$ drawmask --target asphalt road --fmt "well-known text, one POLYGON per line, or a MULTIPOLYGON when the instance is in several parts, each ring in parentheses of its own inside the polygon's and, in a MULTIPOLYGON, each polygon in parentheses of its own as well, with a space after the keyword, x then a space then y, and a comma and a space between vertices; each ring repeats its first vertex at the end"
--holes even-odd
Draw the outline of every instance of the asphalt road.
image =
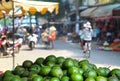
MULTIPOLYGON (((39 44, 35 46, 37 47, 33 50, 32 51, 30 50, 29 49, 27 45, 23 45, 21 49, 19 54, 15 54, 15 58, 13 60, 13 56, 9 57, 0 58, 0 71, 4 71, 13 69, 13 66, 20 65, 21 65, 23 61, 28 60, 32 60, 33 62, 39 57, 44 57, 44 58, 49 55, 53 54, 57 56, 61 56, 73 58, 79 60, 85 59, 84 57, 83 59, 83 54, 79 44, 78 43, 76 44, 74 43, 64 42, 60 40, 56 40, 55 43, 55 49, 44 49, 44 46, 42 42, 39 44)), ((87 59, 90 61, 90 62, 96 65, 98 66, 96 67, 110 67, 110 69, 116 68, 120 68, 120 52, 110 51, 105 51, 97 50, 96 47, 95 42, 93 42, 91 54, 91 57, 87 59)))

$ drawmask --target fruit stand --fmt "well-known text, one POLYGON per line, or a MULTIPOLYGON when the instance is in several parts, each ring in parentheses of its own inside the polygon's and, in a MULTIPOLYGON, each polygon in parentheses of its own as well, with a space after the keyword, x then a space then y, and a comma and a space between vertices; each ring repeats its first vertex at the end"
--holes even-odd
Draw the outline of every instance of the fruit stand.
POLYGON ((79 60, 81 61, 71 58, 66 58, 62 56, 55 57, 57 56, 54 55, 49 55, 45 58, 41 57, 39 57, 34 61, 29 60, 25 60, 21 65, 17 65, 14 70, 8 70, 3 73, 0 77, 1 77, 2 81, 119 81, 120 79, 120 70, 119 68, 109 69, 109 67, 98 67, 94 64, 91 63, 87 60, 79 60))

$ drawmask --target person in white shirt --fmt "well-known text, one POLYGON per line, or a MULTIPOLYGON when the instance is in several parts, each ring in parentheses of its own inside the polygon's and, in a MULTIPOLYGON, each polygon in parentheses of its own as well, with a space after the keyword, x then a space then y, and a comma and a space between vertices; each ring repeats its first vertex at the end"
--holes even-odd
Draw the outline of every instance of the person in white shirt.
POLYGON ((85 53, 86 52, 86 48, 87 48, 85 44, 87 43, 85 42, 89 42, 90 47, 89 45, 90 48, 88 49, 91 50, 91 46, 92 36, 93 32, 92 27, 90 22, 86 22, 83 26, 84 28, 83 32, 84 36, 84 44, 83 42, 84 47, 83 52, 85 53))

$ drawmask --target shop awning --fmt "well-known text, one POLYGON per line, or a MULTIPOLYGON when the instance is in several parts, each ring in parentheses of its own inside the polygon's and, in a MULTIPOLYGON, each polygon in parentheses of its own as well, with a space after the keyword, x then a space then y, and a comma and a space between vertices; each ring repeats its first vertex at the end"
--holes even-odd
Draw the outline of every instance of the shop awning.
MULTIPOLYGON (((80 13, 80 16, 83 16, 83 17, 91 17, 91 18, 101 18, 101 19, 106 19, 106 18, 109 19, 109 18, 120 18, 120 17, 117 16, 120 16, 120 14, 118 13, 118 9, 120 9, 118 7, 120 7, 120 3, 116 3, 116 4, 110 4, 111 5, 99 6, 99 7, 93 7, 93 8, 89 8, 85 10, 80 13), (115 15, 114 14, 117 14, 117 15, 116 15, 117 17, 115 17, 115 15), (117 13, 115 13, 115 11, 116 11, 117 13), (115 10, 116 7, 117 9, 115 10), (114 13, 113 12, 114 11, 114 13), (119 14, 119 15, 118 14, 119 14)), ((120 12, 120 10, 119 11, 120 12)))
POLYGON ((97 8, 93 13, 92 11, 92 17, 104 17, 113 16, 113 12, 112 14, 113 9, 119 6, 120 6, 120 4, 113 4, 109 5, 103 6, 97 8))
POLYGON ((97 7, 92 7, 94 8, 89 8, 85 10, 80 13, 80 16, 85 17, 90 17, 91 16, 93 11, 96 10, 97 7))
POLYGON ((2 0, 0 6, 0 10, 8 11, 12 10, 12 2, 13 1, 14 5, 14 9, 16 7, 20 7, 21 8, 23 13, 26 13, 24 12, 28 11, 32 14, 36 14, 34 13, 39 12, 42 14, 45 14, 47 11, 51 13, 52 13, 54 10, 56 14, 58 14, 59 4, 60 3, 54 2, 50 2, 36 1, 31 1, 17 0, 11 0, 11 1, 7 2, 5 1, 7 0, 2 0))

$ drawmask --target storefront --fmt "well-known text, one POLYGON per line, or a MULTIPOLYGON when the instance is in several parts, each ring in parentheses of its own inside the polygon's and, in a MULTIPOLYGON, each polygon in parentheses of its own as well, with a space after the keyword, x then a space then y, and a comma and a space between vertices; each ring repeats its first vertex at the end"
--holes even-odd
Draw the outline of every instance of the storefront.
POLYGON ((90 8, 87 9, 80 13, 80 16, 86 18, 87 19, 88 18, 92 19, 90 20, 94 22, 91 24, 95 23, 96 25, 96 27, 100 28, 102 34, 101 35, 102 38, 106 40, 106 35, 109 30, 112 34, 113 36, 113 40, 116 36, 117 38, 117 36, 120 31, 120 23, 119 25, 120 21, 120 3, 115 3, 117 4, 112 4, 101 6, 90 8))

